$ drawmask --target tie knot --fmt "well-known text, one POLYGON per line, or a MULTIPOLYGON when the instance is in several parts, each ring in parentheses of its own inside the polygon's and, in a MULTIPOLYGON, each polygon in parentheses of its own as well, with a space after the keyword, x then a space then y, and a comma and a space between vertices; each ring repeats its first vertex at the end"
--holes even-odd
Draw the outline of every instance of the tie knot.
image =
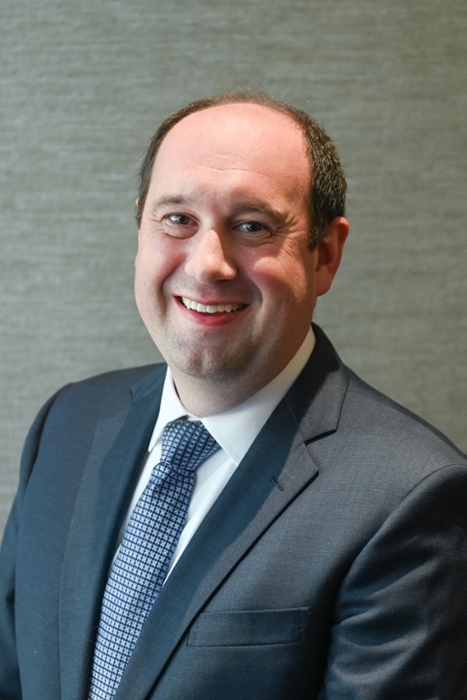
POLYGON ((167 424, 164 429, 162 439, 162 449, 161 462, 170 464, 172 468, 178 472, 185 471, 195 471, 199 464, 209 457, 219 448, 218 444, 201 422, 196 422, 183 419, 177 419, 167 424))

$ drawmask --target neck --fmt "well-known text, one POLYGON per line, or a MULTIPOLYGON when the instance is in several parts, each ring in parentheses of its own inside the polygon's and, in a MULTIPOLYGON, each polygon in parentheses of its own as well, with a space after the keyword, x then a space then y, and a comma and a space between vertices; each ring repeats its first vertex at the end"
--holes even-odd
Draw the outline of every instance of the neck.
POLYGON ((233 408, 241 404, 256 393, 271 380, 256 383, 236 382, 221 379, 215 380, 202 378, 182 376, 172 369, 174 383, 179 399, 188 412, 199 418, 217 414, 233 408))

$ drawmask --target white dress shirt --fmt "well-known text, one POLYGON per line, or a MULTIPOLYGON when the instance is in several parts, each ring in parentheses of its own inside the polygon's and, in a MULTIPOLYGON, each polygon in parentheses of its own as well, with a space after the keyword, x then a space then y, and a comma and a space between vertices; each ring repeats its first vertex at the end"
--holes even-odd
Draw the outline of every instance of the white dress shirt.
POLYGON ((164 381, 160 410, 148 448, 148 452, 121 531, 120 542, 132 512, 137 502, 149 481, 154 466, 160 461, 162 446, 162 433, 166 424, 178 418, 187 417, 191 420, 200 420, 221 448, 200 465, 196 470, 194 486, 185 523, 169 569, 170 573, 202 521, 238 466, 273 411, 303 369, 314 348, 315 338, 311 328, 300 348, 284 370, 262 389, 239 406, 215 415, 198 419, 187 412, 178 397, 169 367, 164 381))

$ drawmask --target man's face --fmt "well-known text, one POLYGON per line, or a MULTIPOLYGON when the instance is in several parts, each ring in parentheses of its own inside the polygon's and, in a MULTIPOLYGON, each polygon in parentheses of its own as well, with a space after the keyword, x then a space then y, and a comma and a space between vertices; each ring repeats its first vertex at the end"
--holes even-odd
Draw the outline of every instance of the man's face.
POLYGON ((319 253, 308 248, 310 224, 307 200, 310 181, 310 168, 303 136, 299 128, 288 116, 263 106, 252 104, 233 104, 215 107, 190 115, 174 126, 163 141, 156 159, 142 217, 136 261, 136 300, 142 318, 158 348, 171 368, 177 386, 189 377, 224 382, 226 388, 234 385, 251 387, 250 395, 266 384, 284 368, 302 343, 310 325, 316 296, 323 292, 316 269, 319 253))

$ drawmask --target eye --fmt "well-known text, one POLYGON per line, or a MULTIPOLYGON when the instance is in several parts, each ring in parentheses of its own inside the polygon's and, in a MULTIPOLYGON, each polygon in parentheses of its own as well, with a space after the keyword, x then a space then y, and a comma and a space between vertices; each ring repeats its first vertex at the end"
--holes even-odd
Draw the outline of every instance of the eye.
POLYGON ((185 214, 180 214, 176 213, 165 216, 166 220, 167 221, 172 224, 179 226, 183 226, 188 225, 193 223, 193 220, 185 214))
POLYGON ((264 224, 260 222, 256 221, 246 221, 236 225, 236 229, 242 232, 247 233, 253 233, 268 232, 270 229, 264 224))
POLYGON ((166 214, 163 218, 163 228, 166 234, 172 237, 181 238, 189 237, 196 232, 197 224, 190 216, 182 213, 174 212, 175 213, 166 214))

